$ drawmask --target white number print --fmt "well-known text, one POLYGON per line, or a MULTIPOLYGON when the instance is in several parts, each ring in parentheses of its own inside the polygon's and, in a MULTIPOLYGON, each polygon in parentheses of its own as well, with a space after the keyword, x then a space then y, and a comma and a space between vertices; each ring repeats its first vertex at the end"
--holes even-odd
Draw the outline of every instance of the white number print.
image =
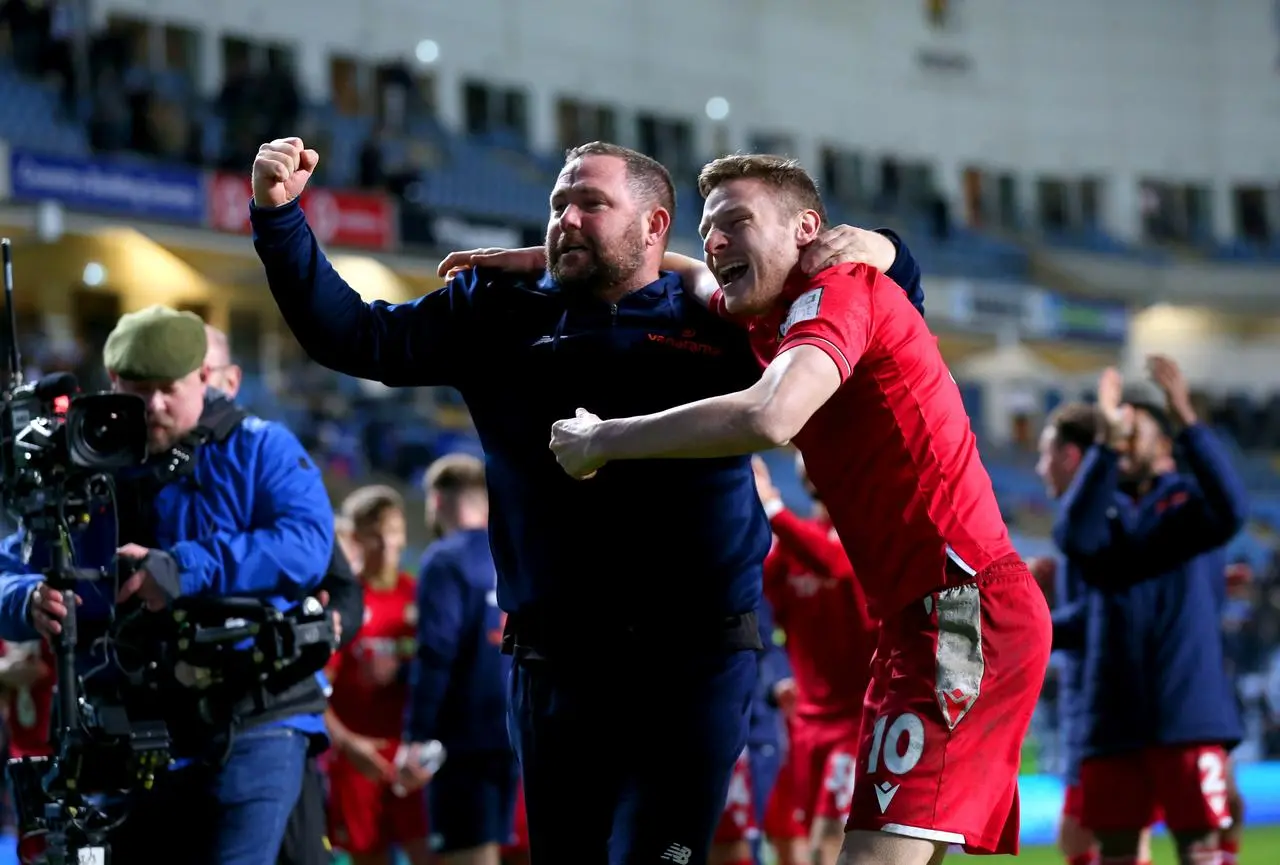
POLYGON ((1227 786, 1225 760, 1221 754, 1211 751, 1205 751, 1198 756, 1197 765, 1200 775, 1200 787, 1202 793, 1214 814, 1222 816, 1227 814, 1227 786))
POLYGON ((900 714, 890 725, 888 716, 877 717, 873 729, 873 739, 867 762, 867 774, 876 774, 882 760, 886 770, 893 775, 903 775, 911 771, 920 761, 924 747, 924 725, 917 715, 907 712, 900 714))
POLYGON ((80 848, 77 852, 77 865, 106 865, 106 852, 104 848, 96 847, 91 848, 80 848))
POLYGON ((846 811, 850 806, 856 779, 856 760, 852 755, 844 753, 836 753, 832 755, 826 780, 826 789, 834 798, 837 808, 841 812, 846 811))

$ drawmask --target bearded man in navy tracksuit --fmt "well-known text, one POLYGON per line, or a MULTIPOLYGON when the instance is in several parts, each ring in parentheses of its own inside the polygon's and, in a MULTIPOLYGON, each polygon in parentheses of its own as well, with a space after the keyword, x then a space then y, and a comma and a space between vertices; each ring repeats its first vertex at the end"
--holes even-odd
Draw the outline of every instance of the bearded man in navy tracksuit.
POLYGON ((1226 754, 1243 735, 1224 669, 1215 585, 1224 578, 1210 553, 1228 542, 1243 527, 1246 505, 1243 486, 1222 446, 1196 416, 1183 375, 1169 358, 1152 357, 1148 367, 1171 412, 1184 429, 1175 439, 1188 468, 1186 475, 1171 469, 1174 440, 1171 417, 1156 400, 1124 397, 1120 374, 1108 369, 1099 385, 1099 406, 1105 423, 1063 499, 1054 530, 1055 541, 1090 589, 1084 627, 1085 653, 1081 780, 1083 825, 1095 832, 1105 861, 1119 865, 1137 865, 1139 835, 1162 811, 1183 863, 1219 861, 1219 832, 1231 824, 1227 807, 1226 754))
MULTIPOLYGON (((395 386, 452 386, 462 392, 484 448, 491 506, 490 539, 514 665, 509 724, 523 777, 532 863, 704 862, 737 758, 746 744, 751 700, 757 684, 762 563, 771 539, 748 459, 646 461, 613 466, 589 486, 565 476, 547 446, 552 423, 584 405, 611 416, 642 414, 741 389, 760 379, 744 330, 709 313, 700 289, 663 270, 675 190, 664 167, 638 152, 600 142, 571 150, 550 197, 545 269, 531 274, 476 268, 454 277, 445 288, 406 304, 367 303, 340 277, 320 249, 297 200, 320 157, 294 138, 264 144, 254 162, 251 219, 257 251, 284 319, 312 359, 337 371, 395 386)), ((838 249, 815 245, 812 269, 856 259, 885 270, 921 305, 919 268, 896 240, 867 232, 838 249)))

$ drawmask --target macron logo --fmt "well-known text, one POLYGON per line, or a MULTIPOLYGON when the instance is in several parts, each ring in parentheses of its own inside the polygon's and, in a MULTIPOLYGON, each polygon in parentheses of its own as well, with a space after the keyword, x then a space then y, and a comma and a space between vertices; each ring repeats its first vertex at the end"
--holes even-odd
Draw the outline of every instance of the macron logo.
POLYGON ((896 793, 899 789, 899 785, 891 785, 887 780, 874 788, 878 804, 883 815, 885 813, 896 793))

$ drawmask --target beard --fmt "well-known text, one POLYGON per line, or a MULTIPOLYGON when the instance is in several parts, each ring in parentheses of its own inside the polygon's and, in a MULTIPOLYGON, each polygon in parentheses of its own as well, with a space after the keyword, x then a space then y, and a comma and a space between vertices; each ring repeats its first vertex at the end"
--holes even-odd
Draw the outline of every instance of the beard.
POLYGON ((645 249, 642 235, 637 231, 626 234, 609 244, 607 249, 600 243, 584 237, 561 237, 558 245, 547 245, 547 257, 550 273, 561 286, 574 291, 589 291, 609 288, 624 283, 642 267, 645 249), (564 264, 562 260, 570 247, 575 247, 574 256, 577 260, 570 265, 564 264))

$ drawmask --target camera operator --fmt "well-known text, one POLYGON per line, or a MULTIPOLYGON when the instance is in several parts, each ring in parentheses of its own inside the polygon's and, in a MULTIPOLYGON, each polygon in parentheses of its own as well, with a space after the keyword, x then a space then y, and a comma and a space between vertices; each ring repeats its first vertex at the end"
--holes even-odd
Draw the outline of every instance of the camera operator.
MULTIPOLYGON (((76 566, 111 566, 114 557, 133 563, 134 573, 115 582, 79 582, 73 595, 51 589, 39 574, 52 558, 40 543, 0 563, 7 574, 0 582, 0 639, 22 640, 59 635, 70 602, 76 604, 86 699, 93 705, 96 679, 116 673, 112 668, 90 676, 85 669, 100 666, 107 622, 148 618, 140 609, 161 613, 179 598, 254 598, 288 610, 317 588, 330 563, 333 535, 332 509, 319 472, 295 437, 281 426, 244 415, 224 394, 209 390, 205 324, 194 314, 157 306, 123 316, 106 341, 104 360, 115 391, 141 396, 146 404, 149 458, 143 468, 117 476, 115 515, 95 509, 85 527, 69 534, 76 566)), ((226 705, 194 688, 179 688, 176 675, 170 691, 117 685, 132 724, 136 710, 162 713, 175 762, 147 788, 134 790, 122 825, 109 836, 112 861, 255 865, 273 864, 298 793, 309 748, 323 743, 324 692, 313 675, 273 695, 252 678, 209 691, 226 705)), ((175 616, 151 616, 152 621, 174 621, 175 616)))
MULTIPOLYGON (((297 803, 291 813, 278 854, 277 865, 323 865, 333 859, 328 843, 325 780, 314 754, 308 758, 297 803)), ((355 575, 352 558, 348 550, 352 544, 342 542, 344 534, 349 536, 351 528, 340 525, 343 518, 335 517, 335 540, 329 569, 319 587, 319 596, 326 607, 334 613, 338 646, 339 650, 353 640, 361 626, 364 613, 363 589, 355 575)), ((229 338, 219 329, 206 324, 207 348, 205 364, 209 371, 208 387, 220 391, 231 400, 237 399, 243 375, 242 369, 230 355, 229 338)))

